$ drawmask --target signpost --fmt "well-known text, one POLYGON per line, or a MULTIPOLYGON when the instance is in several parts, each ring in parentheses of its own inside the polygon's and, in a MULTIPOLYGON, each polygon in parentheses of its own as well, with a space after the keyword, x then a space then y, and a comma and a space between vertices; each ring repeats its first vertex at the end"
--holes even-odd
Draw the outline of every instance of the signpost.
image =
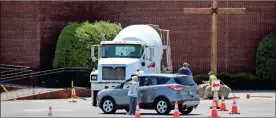
POLYGON ((220 87, 220 80, 216 80, 212 82, 212 91, 219 91, 220 87))

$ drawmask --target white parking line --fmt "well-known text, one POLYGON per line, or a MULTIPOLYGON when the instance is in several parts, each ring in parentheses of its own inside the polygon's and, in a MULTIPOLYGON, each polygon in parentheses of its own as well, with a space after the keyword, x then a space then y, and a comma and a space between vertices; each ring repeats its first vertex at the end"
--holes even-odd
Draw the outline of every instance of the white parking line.
POLYGON ((45 100, 41 101, 42 100, 37 100, 32 102, 47 102, 45 100))

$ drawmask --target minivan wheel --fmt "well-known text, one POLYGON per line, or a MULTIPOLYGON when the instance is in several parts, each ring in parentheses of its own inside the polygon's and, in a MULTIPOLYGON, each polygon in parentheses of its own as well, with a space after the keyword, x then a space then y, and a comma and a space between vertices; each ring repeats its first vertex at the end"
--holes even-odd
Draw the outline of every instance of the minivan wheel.
POLYGON ((113 99, 111 98, 107 98, 103 99, 100 105, 100 107, 104 113, 108 114, 115 113, 117 109, 116 106, 116 105, 113 99))
POLYGON ((158 114, 163 114, 161 115, 168 114, 169 114, 171 110, 170 104, 167 100, 163 99, 160 99, 156 101, 155 104, 155 109, 158 114))
POLYGON ((189 107, 191 108, 182 109, 179 111, 183 114, 188 114, 192 112, 193 111, 193 107, 189 107))

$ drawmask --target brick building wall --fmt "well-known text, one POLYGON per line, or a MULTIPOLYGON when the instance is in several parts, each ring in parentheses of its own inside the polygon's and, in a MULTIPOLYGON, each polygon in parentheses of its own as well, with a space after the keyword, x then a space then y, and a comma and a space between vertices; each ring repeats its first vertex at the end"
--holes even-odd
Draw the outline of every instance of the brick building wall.
POLYGON ((0 55, 1 63, 8 64, 13 64, 26 66, 30 66, 34 68, 38 68, 40 63, 39 58, 40 60, 40 46, 41 48, 40 41, 41 43, 39 29, 40 31, 39 18, 39 2, 5 2, 1 1, 1 26, 0 55))
MULTIPOLYGON (((172 54, 174 70, 177 70, 182 64, 185 61, 189 62, 194 73, 205 73, 209 71, 210 65, 211 15, 184 15, 183 8, 196 7, 211 7, 211 2, 203 1, 139 1, 122 1, 110 2, 106 1, 82 2, 51 2, 41 1, 39 2, 1 2, 1 63, 28 65, 32 67, 50 68, 53 60, 55 48, 58 36, 62 29, 69 22, 76 21, 80 22, 88 20, 90 21, 101 20, 108 20, 112 22, 120 22, 123 27, 133 24, 157 24, 162 28, 171 30, 170 37, 172 49, 172 54)), ((228 2, 224 1, 219 3, 219 7, 232 7, 230 8, 243 7, 247 9, 246 15, 224 15, 220 14, 218 18, 218 72, 226 71, 230 72, 245 71, 252 71, 255 67, 255 50, 261 38, 272 31, 276 32, 276 2, 272 1, 263 2, 261 1, 240 2, 234 1, 228 2)))

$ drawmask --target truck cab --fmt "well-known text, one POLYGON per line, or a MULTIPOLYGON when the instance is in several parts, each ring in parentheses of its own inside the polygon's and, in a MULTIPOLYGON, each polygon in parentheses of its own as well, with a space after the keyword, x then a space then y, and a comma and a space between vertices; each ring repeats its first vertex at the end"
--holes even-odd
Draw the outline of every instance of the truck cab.
MULTIPOLYGON (((153 54, 150 54, 151 50, 155 50, 154 49, 138 41, 102 41, 98 49, 100 49, 99 54, 100 52, 100 56, 98 60, 98 67, 97 71, 91 72, 91 78, 90 82, 96 82, 94 81, 105 83, 105 82, 114 83, 119 83, 131 77, 132 74, 136 73, 137 70, 143 71, 147 73, 149 72, 148 67, 146 67, 146 65, 150 65, 150 60, 153 60, 153 54)), ((94 84, 94 88, 98 85, 97 89, 105 89, 115 87, 110 85, 105 85, 103 86, 99 84, 95 85, 94 84)))

